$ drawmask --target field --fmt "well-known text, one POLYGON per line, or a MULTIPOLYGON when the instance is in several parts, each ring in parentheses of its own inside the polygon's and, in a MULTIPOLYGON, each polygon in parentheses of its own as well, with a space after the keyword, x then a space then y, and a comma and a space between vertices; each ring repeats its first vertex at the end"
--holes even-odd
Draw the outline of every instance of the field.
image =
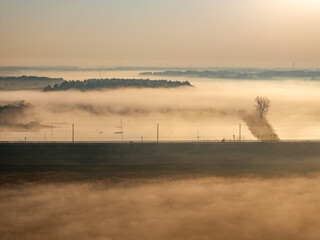
POLYGON ((120 143, 0 143, 1 161, 1 176, 0 180, 2 184, 9 183, 36 182, 101 181, 107 180, 113 182, 122 181, 127 179, 134 180, 162 178, 176 179, 213 176, 265 176, 308 175, 318 173, 320 169, 320 142, 289 142, 267 143, 257 142, 243 143, 233 142, 231 143, 120 143))

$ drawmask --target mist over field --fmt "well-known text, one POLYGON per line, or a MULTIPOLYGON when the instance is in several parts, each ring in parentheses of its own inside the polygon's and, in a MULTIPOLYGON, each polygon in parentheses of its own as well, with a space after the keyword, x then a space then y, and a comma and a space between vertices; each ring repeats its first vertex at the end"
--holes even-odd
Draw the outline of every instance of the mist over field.
POLYGON ((0 240, 223 240, 320 240, 320 62, 320 0, 199 0, 195 1, 179 0, 108 0, 55 1, 49 0, 0 0, 0 240))
POLYGON ((8 188, 4 187, 0 188, 0 208, 1 212, 0 231, 3 239, 127 239, 222 239, 226 240, 239 239, 269 239, 316 240, 320 234, 319 230, 320 218, 317 214, 320 210, 319 182, 320 175, 305 177, 296 176, 277 178, 245 177, 235 178, 214 177, 169 181, 165 179, 134 184, 125 181, 118 184, 106 184, 102 181, 97 183, 92 182, 57 184, 52 183, 44 184, 25 184, 8 188))
MULTIPOLYGON (((316 150, 318 145, 273 145, 279 143, 273 142, 270 149, 264 145, 227 145, 223 148, 216 145, 216 151, 209 152, 210 145, 196 145, 197 152, 188 155, 187 149, 152 152, 159 144, 141 146, 139 154, 143 154, 144 159, 138 159, 137 145, 131 144, 105 151, 103 157, 86 145, 87 151, 78 153, 79 159, 74 159, 71 151, 52 162, 47 155, 59 154, 53 151, 48 153, 38 146, 40 160, 33 155, 31 162, 39 165, 30 165, 22 159, 4 161, 0 173, 0 233, 3 239, 118 239, 203 239, 243 240, 268 239, 317 240, 320 234, 318 226, 320 222, 319 211, 319 158, 316 150), (112 154, 122 154, 123 159, 112 158, 112 154)), ((320 129, 317 124, 320 119, 319 104, 320 83, 301 80, 235 80, 184 78, 176 77, 168 80, 188 80, 195 87, 182 87, 174 89, 116 89, 112 90, 44 92, 39 90, 0 91, 0 140, 23 140, 26 135, 28 140, 71 141, 71 124, 75 123, 76 141, 121 141, 120 137, 115 134, 122 120, 125 141, 139 142, 142 135, 145 141, 156 141, 156 124, 160 123, 160 141, 171 140, 195 140, 200 131, 200 141, 238 138, 238 124, 242 124, 242 140, 270 138, 270 131, 281 139, 318 139, 320 129), (257 96, 266 96, 272 101, 269 113, 258 121, 253 100, 257 96), (31 128, 36 123, 41 127, 31 128)), ((121 73, 123 77, 132 77, 139 73, 121 73)), ((28 153, 24 151, 20 156, 28 153)))
MULTIPOLYGON (((24 117, 20 119, 15 118, 14 122, 20 125, 20 133, 13 133, 12 127, 8 130, 5 123, 0 125, 2 134, 0 136, 3 140, 22 140, 26 136, 31 140, 44 140, 45 134, 48 141, 70 140, 70 127, 73 122, 76 126, 76 140, 107 140, 116 141, 120 138, 114 134, 122 119, 126 140, 131 141, 140 140, 141 136, 150 141, 155 140, 155 127, 158 122, 161 127, 161 140, 194 140, 199 130, 202 140, 211 140, 232 139, 234 135, 238 135, 238 124, 243 124, 243 139, 254 140, 259 136, 252 134, 243 116, 243 112, 249 113, 254 111, 254 100, 256 96, 267 96, 271 101, 270 111, 266 118, 280 139, 317 139, 320 132, 316 122, 320 120, 320 113, 318 109, 320 84, 316 81, 294 80, 248 80, 204 79, 188 77, 171 77, 167 80, 189 81, 195 87, 181 87, 174 89, 133 89, 135 88, 80 92, 75 90, 57 92, 25 91, 2 91, 0 97, 0 104, 2 108, 7 105, 22 101, 29 107, 23 110, 24 117), (7 139, 3 138, 3 131, 7 131, 7 139), (27 126, 33 123, 33 127, 27 126)), ((113 76, 119 76, 123 78, 138 77, 139 72, 112 72, 113 76)), ((66 77, 58 73, 51 72, 51 77, 66 77)), ((101 77, 108 77, 109 72, 103 72, 101 77)), ((77 79, 80 75, 77 71, 72 79, 77 79)), ((71 73, 64 73, 67 77, 71 73)))

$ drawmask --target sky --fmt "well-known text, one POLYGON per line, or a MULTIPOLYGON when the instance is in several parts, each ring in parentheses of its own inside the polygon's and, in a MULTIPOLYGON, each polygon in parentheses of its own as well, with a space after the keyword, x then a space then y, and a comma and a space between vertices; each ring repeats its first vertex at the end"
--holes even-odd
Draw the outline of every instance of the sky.
POLYGON ((300 68, 320 68, 320 1, 316 0, 189 0, 49 0, 0 0, 0 66, 64 65, 89 66, 132 66, 236 67, 291 67, 293 62, 300 68))

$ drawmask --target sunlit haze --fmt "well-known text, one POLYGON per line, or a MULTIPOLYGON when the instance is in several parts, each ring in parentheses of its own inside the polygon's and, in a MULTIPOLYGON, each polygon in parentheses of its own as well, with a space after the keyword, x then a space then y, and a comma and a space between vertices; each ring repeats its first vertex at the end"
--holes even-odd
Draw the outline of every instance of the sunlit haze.
POLYGON ((219 240, 320 240, 320 0, 0 0, 0 239, 9 240, 219 240))
POLYGON ((25 1, 21 0, 1 0, 0 5, 0 65, 66 65, 89 66, 161 66, 212 67, 216 66, 231 67, 291 67, 293 61, 298 67, 317 68, 320 63, 320 2, 315 0, 212 0, 161 0, 126 0, 122 1, 112 0, 94 0, 90 1, 60 0, 25 1))

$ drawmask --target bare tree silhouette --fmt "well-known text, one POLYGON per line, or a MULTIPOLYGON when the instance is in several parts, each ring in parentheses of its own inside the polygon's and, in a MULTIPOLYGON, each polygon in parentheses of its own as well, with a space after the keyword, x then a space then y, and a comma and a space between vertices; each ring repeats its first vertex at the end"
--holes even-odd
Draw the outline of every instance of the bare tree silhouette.
POLYGON ((255 105, 256 110, 258 114, 261 119, 266 115, 270 107, 270 105, 271 101, 266 97, 257 96, 255 99, 256 104, 255 105))

